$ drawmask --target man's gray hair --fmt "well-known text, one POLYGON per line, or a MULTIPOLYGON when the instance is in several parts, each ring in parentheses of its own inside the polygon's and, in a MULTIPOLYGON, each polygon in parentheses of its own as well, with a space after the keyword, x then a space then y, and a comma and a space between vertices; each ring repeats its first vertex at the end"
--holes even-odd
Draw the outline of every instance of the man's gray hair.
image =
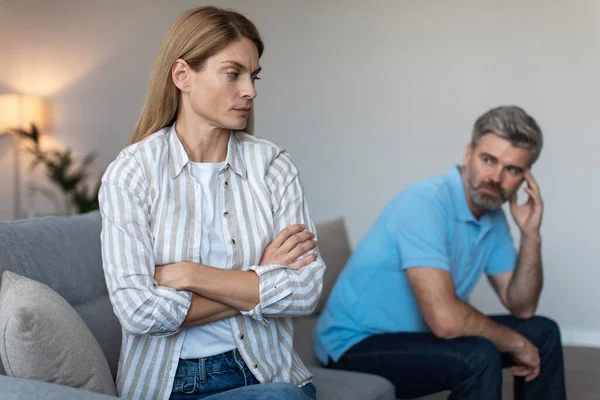
POLYGON ((500 106, 490 110, 478 118, 474 125, 471 144, 475 148, 484 134, 491 133, 510 141, 513 146, 528 149, 531 151, 532 156, 531 161, 531 165, 538 159, 543 145, 543 136, 541 130, 534 118, 530 116, 522 109, 516 106, 500 106))

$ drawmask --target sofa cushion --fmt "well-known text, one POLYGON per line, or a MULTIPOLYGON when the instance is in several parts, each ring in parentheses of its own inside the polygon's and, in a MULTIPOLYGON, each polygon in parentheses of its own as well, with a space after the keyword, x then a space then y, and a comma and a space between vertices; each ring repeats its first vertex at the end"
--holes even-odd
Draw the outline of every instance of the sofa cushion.
POLYGON ((59 385, 43 382, 4 376, 0 376, 0 391, 2 400, 21 400, 25 399, 30 400, 116 400, 116 397, 114 397, 59 385))
POLYGON ((326 267, 323 279, 323 289, 316 311, 318 313, 322 311, 325 305, 333 287, 339 275, 349 258, 351 253, 351 249, 348 240, 343 219, 337 219, 322 223, 316 225, 317 234, 317 238, 321 255, 325 263, 326 267))
POLYGON ((294 325, 294 348, 313 376, 313 382, 317 389, 317 395, 318 399, 376 400, 395 400, 395 391, 393 385, 387 380, 379 376, 347 371, 331 370, 323 368, 314 353, 313 329, 319 316, 312 315, 293 319, 294 325))
POLYGON ((0 289, 0 355, 7 375, 59 384, 106 394, 114 395, 116 391, 108 363, 98 343, 81 318, 64 298, 45 285, 6 270, 3 274, 0 289))
POLYGON ((386 379, 382 377, 374 375, 347 371, 332 370, 321 368, 308 368, 313 375, 313 382, 317 390, 317 397, 321 400, 336 400, 340 399, 351 400, 392 400, 396 399, 394 386, 386 379))
POLYGON ((113 378, 116 379, 121 344, 122 332, 120 323, 114 313, 108 294, 92 301, 74 308, 84 321, 89 329, 93 333, 105 356, 108 362, 113 378))
POLYGON ((107 294, 106 285, 102 265, 100 236, 101 226, 100 212, 96 211, 87 214, 68 216, 56 216, 0 222, 0 277, 6 269, 49 286, 75 307, 107 294))
POLYGON ((318 319, 318 315, 311 315, 309 316, 293 318, 294 330, 294 348, 303 362, 307 366, 321 366, 321 365, 315 354, 314 345, 314 328, 318 319))
MULTIPOLYGON (((47 285, 63 297, 76 309, 107 295, 107 291, 102 264, 100 240, 101 218, 98 211, 72 216, 54 216, 12 221, 0 221, 0 278, 6 269, 47 285)), ((0 375, 5 374, 2 363, 0 363, 0 375)), ((89 327, 95 335, 94 327, 89 327)))

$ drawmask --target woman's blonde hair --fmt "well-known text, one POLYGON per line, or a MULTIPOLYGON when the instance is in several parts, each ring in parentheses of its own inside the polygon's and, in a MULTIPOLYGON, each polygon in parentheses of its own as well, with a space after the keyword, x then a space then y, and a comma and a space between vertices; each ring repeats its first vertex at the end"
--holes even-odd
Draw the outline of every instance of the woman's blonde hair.
MULTIPOLYGON (((130 144, 138 142, 155 132, 174 123, 176 118, 179 104, 179 90, 175 85, 171 76, 172 67, 177 59, 184 59, 195 72, 203 67, 206 60, 220 51, 236 40, 245 37, 253 41, 257 46, 259 57, 263 54, 264 45, 256 27, 250 20, 237 12, 209 6, 188 10, 177 19, 168 31, 159 51, 150 80, 148 92, 138 121, 130 140, 130 144)), ((253 125, 253 113, 251 113, 245 131, 252 135, 253 125)))

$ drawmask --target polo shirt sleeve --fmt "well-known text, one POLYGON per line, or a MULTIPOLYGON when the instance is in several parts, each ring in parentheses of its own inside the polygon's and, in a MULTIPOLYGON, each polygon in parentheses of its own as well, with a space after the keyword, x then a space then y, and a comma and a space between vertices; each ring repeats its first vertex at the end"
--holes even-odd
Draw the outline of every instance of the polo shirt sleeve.
POLYGON ((447 225, 446 211, 442 203, 436 196, 410 192, 404 192, 398 196, 391 212, 391 216, 387 221, 388 232, 396 243, 398 248, 403 269, 418 267, 430 267, 450 271, 447 247, 447 225))
POLYGON ((516 268, 517 256, 509 226, 504 212, 500 210, 494 219, 494 224, 492 230, 495 234, 495 238, 489 260, 486 266, 486 275, 494 275, 512 271, 516 268))

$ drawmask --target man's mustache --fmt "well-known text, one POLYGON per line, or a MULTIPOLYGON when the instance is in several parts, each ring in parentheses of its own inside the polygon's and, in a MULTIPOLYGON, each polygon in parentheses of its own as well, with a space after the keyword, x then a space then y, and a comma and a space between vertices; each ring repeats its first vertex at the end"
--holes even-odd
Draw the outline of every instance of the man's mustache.
POLYGON ((479 185, 478 185, 476 189, 480 189, 482 188, 497 192, 504 200, 506 194, 505 190, 497 183, 492 181, 487 181, 489 182, 483 182, 479 185))

